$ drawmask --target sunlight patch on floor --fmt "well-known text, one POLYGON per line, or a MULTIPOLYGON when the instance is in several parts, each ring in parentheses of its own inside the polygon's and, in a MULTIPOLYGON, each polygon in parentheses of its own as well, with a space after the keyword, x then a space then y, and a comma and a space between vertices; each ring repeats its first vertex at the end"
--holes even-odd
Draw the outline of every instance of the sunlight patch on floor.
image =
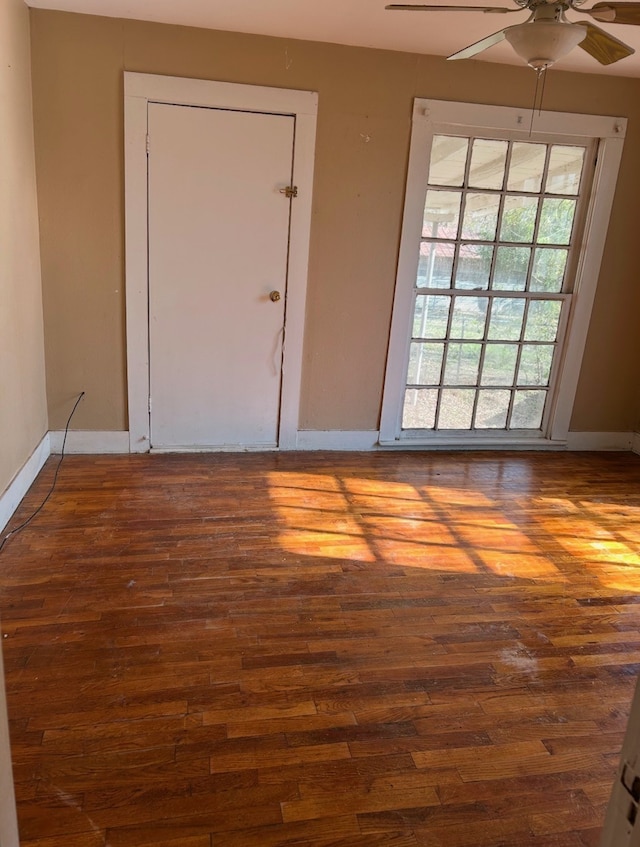
POLYGON ((494 501, 475 490, 470 490, 445 486, 441 487, 437 486, 424 486, 419 489, 427 498, 435 503, 445 507, 449 505, 462 506, 467 505, 471 508, 486 507, 491 507, 495 505, 494 501))
MULTIPOLYGON (((425 570, 459 573, 489 572, 502 577, 564 582, 569 578, 552 562, 553 550, 562 550, 575 559, 576 565, 597 578, 605 588, 627 591, 640 591, 640 556, 636 549, 638 531, 613 528, 608 523, 623 512, 631 519, 639 509, 623 505, 572 501, 563 497, 536 497, 539 513, 523 527, 510 520, 508 506, 517 503, 517 497, 507 501, 495 500, 475 490, 443 484, 420 486, 357 477, 280 471, 267 474, 270 495, 281 529, 277 540, 284 551, 299 555, 320 555, 334 559, 373 562, 425 570), (468 519, 460 521, 459 507, 468 508, 468 519), (458 509, 456 521, 449 519, 448 507, 458 509), (572 530, 570 535, 564 515, 571 515, 572 530), (577 519, 580 531, 574 532, 577 519)), ((567 564, 568 574, 574 565, 567 564)))
POLYGON ((341 484, 348 493, 356 495, 368 495, 396 500, 420 500, 421 496, 419 492, 415 487, 405 483, 397 483, 385 481, 379 482, 375 480, 349 477, 342 480, 341 484))
POLYGON ((640 508, 622 503, 606 503, 583 500, 572 504, 565 510, 571 513, 571 531, 561 516, 544 514, 545 505, 556 502, 546 498, 540 498, 542 513, 538 516, 537 521, 542 530, 579 563, 585 571, 595 576, 605 589, 635 593, 640 591, 640 532, 632 527, 624 527, 623 521, 636 519, 640 508))
POLYGON ((434 545, 429 545, 381 537, 375 539, 375 547, 380 558, 386 563, 395 565, 428 570, 434 570, 459 573, 473 573, 479 570, 467 553, 462 549, 454 546, 434 545))
POLYGON ((300 555, 321 556, 329 558, 367 562, 375 562, 378 558, 372 551, 365 540, 352 535, 300 529, 283 530, 278 537, 280 547, 287 552, 300 555))
POLYGON ((476 548, 476 553, 480 558, 487 569, 499 576, 506 577, 537 579, 552 579, 556 581, 566 581, 565 577, 559 572, 556 566, 543 555, 536 555, 513 553, 508 553, 492 550, 476 548))

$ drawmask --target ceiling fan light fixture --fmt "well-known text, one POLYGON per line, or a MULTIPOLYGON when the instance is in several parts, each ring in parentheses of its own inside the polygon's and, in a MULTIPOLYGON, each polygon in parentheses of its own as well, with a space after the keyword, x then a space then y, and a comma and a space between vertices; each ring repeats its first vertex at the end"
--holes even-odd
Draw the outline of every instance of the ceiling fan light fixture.
POLYGON ((551 66, 577 46, 587 36, 587 29, 582 26, 561 21, 549 20, 537 20, 509 27, 505 32, 505 37, 515 51, 528 65, 537 70, 543 70, 551 66))

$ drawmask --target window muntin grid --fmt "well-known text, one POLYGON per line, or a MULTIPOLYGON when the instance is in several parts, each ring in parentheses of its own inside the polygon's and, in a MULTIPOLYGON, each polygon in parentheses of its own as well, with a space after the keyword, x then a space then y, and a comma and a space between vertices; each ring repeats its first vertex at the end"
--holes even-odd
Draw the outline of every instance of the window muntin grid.
POLYGON ((403 430, 541 430, 552 380, 569 288, 566 271, 587 148, 576 145, 437 135, 433 141, 415 290, 413 329, 409 355, 402 424, 403 430))

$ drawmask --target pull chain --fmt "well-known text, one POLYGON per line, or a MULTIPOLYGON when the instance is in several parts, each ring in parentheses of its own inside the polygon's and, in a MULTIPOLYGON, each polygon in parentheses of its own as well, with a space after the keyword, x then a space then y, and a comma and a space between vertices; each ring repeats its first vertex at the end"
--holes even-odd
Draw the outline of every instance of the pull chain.
POLYGON ((541 69, 540 74, 542 81, 539 104, 538 109, 538 114, 541 115, 542 107, 543 100, 544 96, 547 73, 546 74, 547 68, 545 67, 541 69))
POLYGON ((538 115, 540 115, 542 110, 542 105, 544 94, 546 78, 546 65, 535 69, 536 75, 536 81, 531 116, 531 120, 529 132, 529 138, 532 135, 534 119, 536 108, 538 109, 538 115), (538 100, 538 93, 540 89, 540 96, 538 100))

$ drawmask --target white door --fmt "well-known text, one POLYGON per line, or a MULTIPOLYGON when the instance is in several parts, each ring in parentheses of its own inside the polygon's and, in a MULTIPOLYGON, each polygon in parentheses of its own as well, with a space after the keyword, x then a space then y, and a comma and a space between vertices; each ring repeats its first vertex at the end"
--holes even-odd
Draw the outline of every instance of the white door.
POLYGON ((148 166, 150 431, 152 448, 171 449, 277 446, 288 253, 290 202, 282 190, 291 184, 294 131, 294 116, 149 103, 149 161, 148 166))

